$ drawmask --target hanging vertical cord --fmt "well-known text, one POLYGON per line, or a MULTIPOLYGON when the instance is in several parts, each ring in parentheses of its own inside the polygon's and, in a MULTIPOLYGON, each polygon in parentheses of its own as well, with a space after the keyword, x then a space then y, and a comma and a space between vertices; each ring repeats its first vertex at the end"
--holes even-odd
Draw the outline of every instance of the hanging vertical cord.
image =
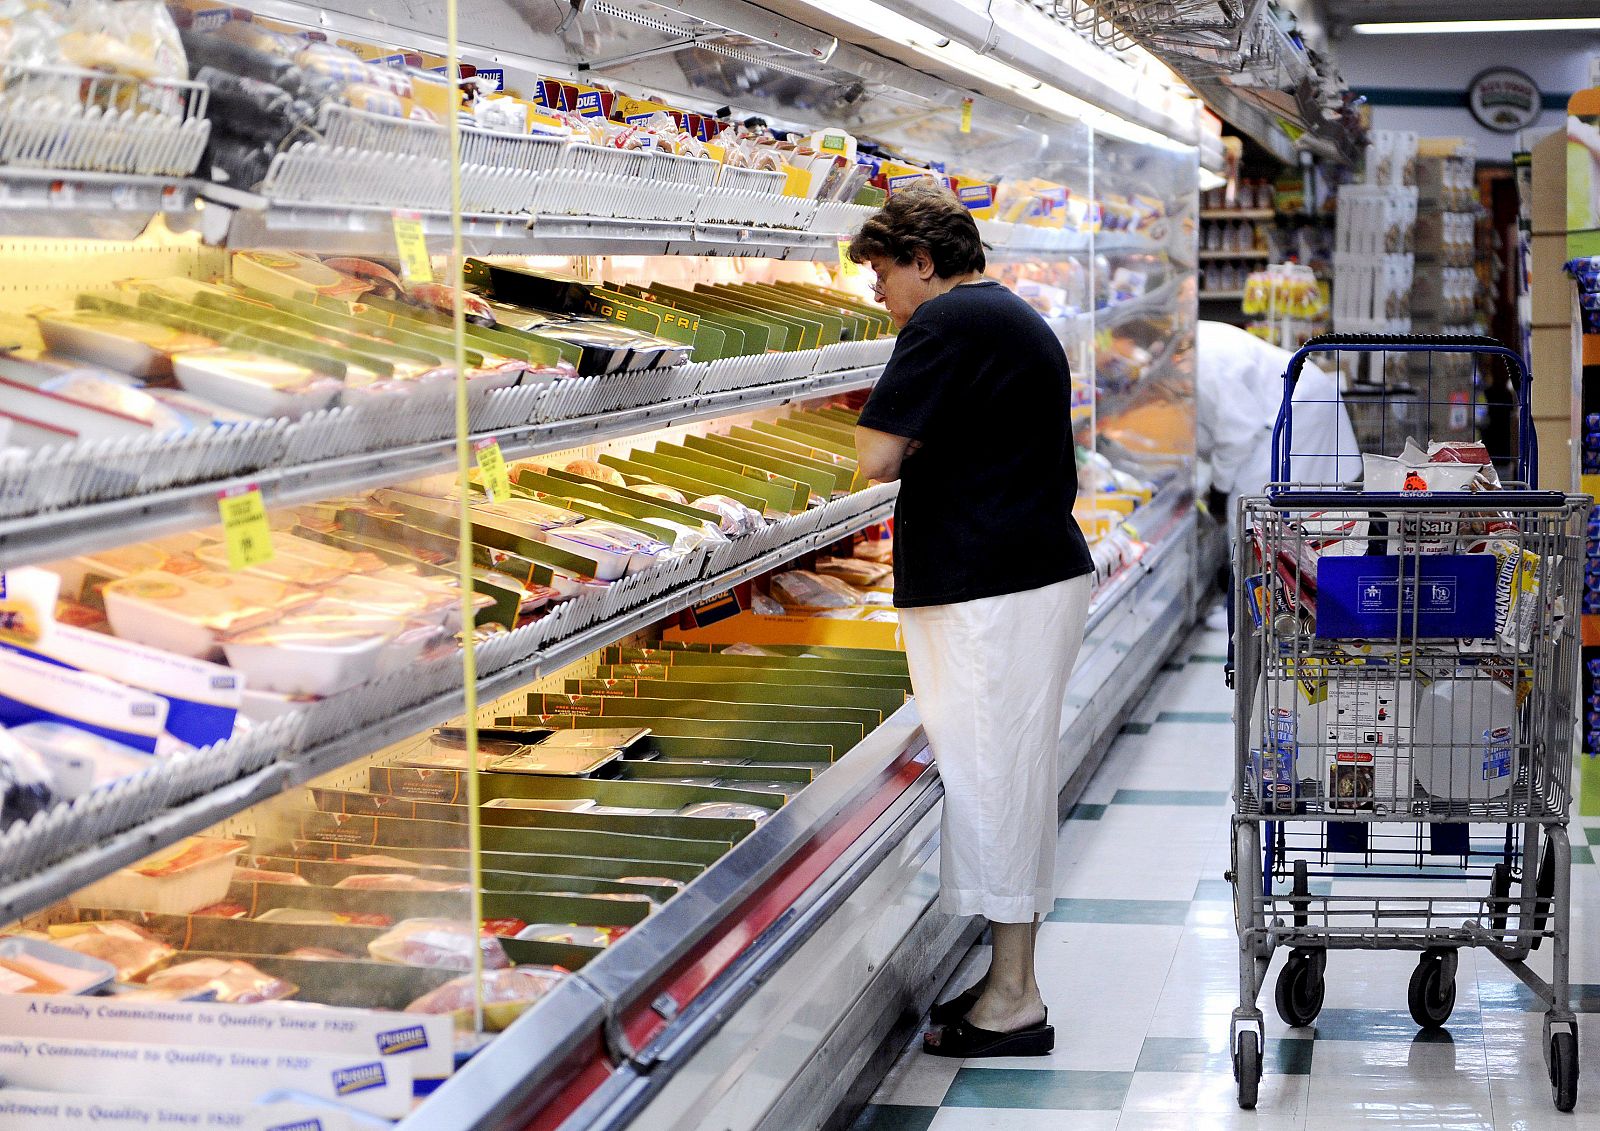
MULTIPOLYGON (((461 579, 463 642, 463 699, 466 769, 470 899, 471 970, 474 986, 474 1032, 483 1032, 483 955, 481 937, 483 914, 477 712, 472 531, 470 512, 472 450, 466 372, 462 217, 461 140, 459 116, 453 93, 448 121, 451 244, 446 278, 453 294, 452 311, 455 372, 456 448, 459 498, 458 569, 461 579)), ((453 91, 459 92, 458 0, 446 0, 447 70, 453 91)))

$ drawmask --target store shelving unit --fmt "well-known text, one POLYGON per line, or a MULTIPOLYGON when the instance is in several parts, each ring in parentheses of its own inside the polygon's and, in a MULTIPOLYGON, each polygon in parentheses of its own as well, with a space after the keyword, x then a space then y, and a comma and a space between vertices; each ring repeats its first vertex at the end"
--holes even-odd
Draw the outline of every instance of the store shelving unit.
MULTIPOLYGON (((674 899, 574 976, 449 1080, 407 1127, 538 1127, 539 1111, 579 1112, 564 1127, 641 1126, 692 1103, 714 1122, 738 1102, 723 1079, 694 1097, 662 1083, 689 1064, 728 1063, 727 1042, 742 1041, 772 1112, 835 1106, 904 1001, 906 985, 931 984, 929 965, 948 967, 973 926, 930 909, 928 863, 942 792, 909 703, 674 899), (771 1045, 793 996, 786 988, 869 942, 891 979, 865 977, 812 1048, 771 1045)), ((839 113, 884 144, 1009 173, 1025 166, 1080 193, 1162 193, 1174 222, 1158 230, 1088 232, 985 220, 982 230, 994 267, 1070 297, 1051 316, 1085 385, 1112 365, 1111 343, 1179 347, 1192 330, 1196 152, 1124 142, 1051 117, 998 91, 976 94, 979 120, 1015 140, 980 144, 937 115, 966 96, 961 88, 868 50, 864 31, 812 51, 819 32, 750 3, 602 3, 553 32, 506 3, 487 15, 479 33, 502 54, 509 82, 531 61, 574 79, 602 68, 608 81, 803 123, 811 92, 724 91, 724 75, 687 73, 673 58, 685 49, 813 83, 869 82, 871 95, 839 113), (1114 304, 1097 298, 1133 273, 1142 294, 1114 304)), ((389 410, 354 405, 187 440, 0 457, 0 569, 43 563, 216 524, 218 491, 254 484, 273 509, 346 495, 450 470, 457 456, 449 398, 442 395, 389 410)), ((198 831, 248 827, 258 808, 464 714, 462 655, 420 663, 254 728, 232 741, 172 758, 158 771, 0 833, 0 921, 46 912, 89 883, 198 831)), ((302 153, 260 192, 242 193, 179 174, 107 174, 0 164, 0 236, 130 241, 155 219, 204 250, 281 249, 324 255, 393 255, 393 210, 419 211, 428 250, 442 254, 452 231, 434 181, 391 177, 365 200, 349 198, 363 169, 401 152, 377 148, 350 155, 302 153)), ((1192 417, 1186 416, 1187 352, 1159 347, 1142 380, 1073 413, 1085 443, 1127 450, 1153 407, 1170 415, 1137 466, 1160 490, 1097 546, 1098 585, 1061 755, 1062 799, 1070 803, 1193 611, 1192 417)), ((470 198, 460 227, 467 255, 761 260, 828 263, 869 210, 693 181, 708 171, 685 163, 650 177, 609 156, 591 179, 565 184, 566 167, 517 169, 520 188, 491 209, 470 198)), ((878 378, 893 343, 870 341, 470 394, 471 438, 496 440, 508 460, 588 450, 864 390, 878 378)), ((476 698, 489 705, 750 580, 882 522, 893 512, 894 486, 861 489, 771 524, 764 531, 635 575, 476 646, 476 698)), ((355 0, 325 6, 274 2, 271 15, 353 35, 374 30, 355 0)), ((426 4, 383 33, 436 49, 442 21, 426 4)), ((427 130, 393 130, 423 161, 427 130)))

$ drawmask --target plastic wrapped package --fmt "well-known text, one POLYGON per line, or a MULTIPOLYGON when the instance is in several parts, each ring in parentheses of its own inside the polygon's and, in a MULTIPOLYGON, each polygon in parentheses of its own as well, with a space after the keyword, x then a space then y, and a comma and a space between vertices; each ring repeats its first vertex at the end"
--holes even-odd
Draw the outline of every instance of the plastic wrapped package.
POLYGON ((687 805, 679 810, 680 815, 701 817, 760 821, 770 816, 772 811, 762 806, 732 802, 701 802, 687 805))
POLYGON ((471 890, 470 884, 445 882, 424 879, 415 875, 398 873, 376 873, 346 877, 334 885, 335 889, 419 892, 466 892, 471 890))
POLYGON ((126 919, 51 925, 48 930, 51 941, 64 948, 108 962, 116 968, 118 982, 135 982, 175 954, 174 948, 126 919))
POLYGON ((568 463, 563 469, 567 473, 610 485, 625 488, 626 482, 622 474, 615 469, 593 460, 579 459, 568 463))
POLYGON ((149 570, 106 584, 102 590, 109 620, 117 636, 183 655, 206 659, 220 658, 223 637, 266 625, 319 599, 312 591, 246 575, 206 572, 184 575, 149 570))
POLYGON ((870 562, 855 558, 824 558, 817 561, 814 571, 820 575, 836 578, 856 588, 867 588, 877 584, 892 574, 892 566, 886 563, 870 562))
POLYGON ((286 980, 274 977, 243 961, 206 958, 178 964, 150 974, 144 983, 152 989, 193 993, 212 991, 216 1001, 239 1004, 247 1004, 291 998, 299 988, 286 980))
POLYGON ((206 84, 212 93, 207 115, 223 126, 231 137, 255 144, 276 145, 297 130, 311 125, 315 112, 310 105, 295 98, 275 82, 205 66, 197 72, 196 79, 206 84))
POLYGON ((74 0, 67 8, 70 29, 57 44, 63 62, 82 69, 106 71, 142 78, 188 79, 188 65, 177 28, 163 0, 74 0))
POLYGON ((37 939, 26 937, 0 938, 0 992, 27 994, 85 994, 100 990, 114 979, 115 971, 111 963, 37 939))
POLYGON ((134 418, 161 433, 186 433, 192 431, 194 426, 187 417, 145 392, 112 377, 84 371, 78 371, 47 380, 38 387, 42 390, 134 418))
POLYGON ((680 505, 688 505, 688 500, 682 493, 669 486, 659 484, 647 483, 637 485, 634 490, 639 493, 680 505))
POLYGON ((28 820, 54 803, 53 775, 38 753, 14 737, 4 728, 0 728, 0 829, 15 822, 28 820))
MULTIPOLYGON (((768 595, 754 590, 751 596, 751 611, 758 615, 771 616, 781 616, 786 614, 786 610, 781 603, 768 595)), ((766 654, 762 652, 758 654, 766 654)))
POLYGON ((772 595, 788 607, 812 609, 837 609, 857 607, 861 604, 860 594, 839 579, 803 570, 794 570, 773 575, 770 581, 772 595))
MULTIPOLYGON (((524 1011, 548 993, 566 976, 566 972, 556 967, 524 965, 486 972, 483 981, 482 995, 485 1028, 491 1031, 503 1030, 524 1011)), ((469 975, 450 981, 428 992, 406 1006, 405 1012, 453 1016, 457 1027, 466 1028, 473 1024, 478 995, 473 977, 469 975)))
POLYGON ((233 875, 233 882, 294 886, 310 886, 309 881, 296 873, 286 871, 237 867, 233 875))
POLYGON ((762 527, 763 520, 761 515, 738 501, 722 495, 706 495, 691 503, 694 508, 703 510, 715 516, 720 531, 724 534, 736 536, 752 533, 762 527))
POLYGON ((137 910, 160 914, 184 915, 221 900, 226 895, 237 856, 249 845, 243 840, 197 836, 185 838, 132 866, 114 872, 72 894, 70 902, 79 907, 137 910))
POLYGON ((545 923, 527 925, 514 936, 517 940, 594 947, 606 947, 626 933, 627 928, 586 925, 545 923))
POLYGON ((464 921, 434 918, 417 918, 402 921, 367 946, 372 959, 391 963, 441 969, 469 970, 472 965, 472 947, 477 946, 481 951, 485 969, 502 969, 511 965, 496 937, 484 934, 464 921))

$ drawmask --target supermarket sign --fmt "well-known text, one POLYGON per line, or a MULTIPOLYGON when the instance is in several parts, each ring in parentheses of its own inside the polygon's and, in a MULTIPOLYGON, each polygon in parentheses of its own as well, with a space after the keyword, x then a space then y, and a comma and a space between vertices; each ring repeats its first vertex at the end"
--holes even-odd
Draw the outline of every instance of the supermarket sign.
POLYGON ((1507 67, 1495 67, 1482 72, 1473 79, 1467 91, 1468 108, 1475 119, 1486 128, 1499 133, 1512 133, 1530 126, 1537 120, 1542 110, 1542 97, 1534 80, 1522 71, 1507 67))

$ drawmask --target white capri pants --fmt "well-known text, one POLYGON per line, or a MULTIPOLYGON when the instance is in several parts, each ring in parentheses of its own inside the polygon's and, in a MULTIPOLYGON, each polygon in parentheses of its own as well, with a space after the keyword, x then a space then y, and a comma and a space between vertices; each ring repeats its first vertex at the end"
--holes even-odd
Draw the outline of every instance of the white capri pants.
POLYGON ((941 836, 941 908, 954 916, 980 915, 998 923, 1023 923, 1053 910, 1055 853, 1058 833, 1059 745, 1064 694, 1082 642, 1092 580, 1086 575, 1033 590, 957 603, 900 610, 900 623, 919 712, 946 789, 941 836))

